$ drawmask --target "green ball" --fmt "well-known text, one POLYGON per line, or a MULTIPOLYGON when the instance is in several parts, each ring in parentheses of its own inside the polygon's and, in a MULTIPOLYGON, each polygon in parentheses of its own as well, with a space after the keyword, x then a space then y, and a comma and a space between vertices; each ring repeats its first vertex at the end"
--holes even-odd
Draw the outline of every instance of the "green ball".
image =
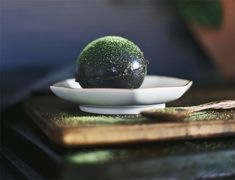
POLYGON ((106 36, 95 40, 88 44, 83 50, 77 60, 76 81, 80 83, 81 87, 86 88, 126 88, 131 89, 140 87, 146 75, 147 71, 147 67, 148 61, 144 57, 143 53, 137 45, 130 41, 124 38, 116 36, 106 36))

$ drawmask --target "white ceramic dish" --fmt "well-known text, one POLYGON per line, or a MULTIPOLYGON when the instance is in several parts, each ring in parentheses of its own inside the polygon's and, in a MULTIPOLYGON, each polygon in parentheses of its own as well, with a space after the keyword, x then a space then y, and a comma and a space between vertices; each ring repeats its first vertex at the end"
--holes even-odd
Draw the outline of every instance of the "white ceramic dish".
MULTIPOLYGON (((102 114, 117 114, 114 112, 122 112, 122 110, 130 108, 138 108, 143 110, 145 107, 149 109, 151 105, 152 106, 163 105, 159 107, 163 107, 165 103, 178 99, 192 86, 192 81, 188 80, 170 77, 147 75, 142 85, 139 89, 120 89, 98 88, 81 88, 79 84, 73 79, 69 79, 56 83, 50 87, 54 94, 63 99, 72 102, 80 104, 83 111, 97 113, 101 112, 101 110, 106 108, 105 112, 102 111, 102 114), (119 110, 111 113, 110 109, 114 109, 119 110)), ((124 113, 128 115, 128 112, 124 113)))
POLYGON ((164 108, 165 108, 165 104, 156 104, 152 105, 139 105, 121 106, 104 106, 86 105, 80 105, 80 109, 85 112, 93 113, 98 114, 139 114, 140 112, 145 110, 159 108, 157 109, 164 108))

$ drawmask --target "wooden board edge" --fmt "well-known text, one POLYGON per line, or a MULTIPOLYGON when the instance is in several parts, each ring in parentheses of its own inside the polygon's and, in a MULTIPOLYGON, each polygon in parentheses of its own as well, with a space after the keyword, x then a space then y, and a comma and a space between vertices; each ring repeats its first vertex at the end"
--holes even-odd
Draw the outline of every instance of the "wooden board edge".
POLYGON ((184 139, 202 138, 207 137, 211 137, 231 135, 235 135, 235 120, 220 121, 216 120, 217 121, 210 121, 205 124, 201 122, 186 123, 188 126, 182 126, 178 123, 170 124, 166 124, 166 126, 159 128, 162 124, 141 125, 127 126, 103 127, 95 127, 93 128, 89 127, 89 131, 87 128, 73 129, 66 129, 62 131, 63 135, 61 136, 63 137, 62 141, 66 146, 73 145, 86 145, 109 144, 115 144, 136 142, 157 141, 169 140, 184 139))
POLYGON ((53 142, 59 145, 63 145, 64 143, 62 142, 63 136, 62 130, 61 128, 50 125, 49 124, 45 122, 44 118, 38 113, 27 104, 27 102, 23 105, 24 111, 28 116, 29 116, 33 123, 37 125, 42 132, 53 142))
POLYGON ((198 138, 209 137, 214 137, 224 135, 235 135, 235 120, 223 120, 202 121, 188 122, 162 123, 154 124, 122 125, 108 126, 106 125, 97 127, 97 126, 92 127, 70 128, 62 128, 57 126, 49 125, 43 117, 34 109, 26 102, 24 105, 24 109, 27 114, 33 121, 46 135, 50 139, 57 144, 68 147, 69 146, 84 146, 103 145, 110 144, 133 143, 138 142, 157 141, 198 138), (187 127, 191 129, 187 129, 187 127))

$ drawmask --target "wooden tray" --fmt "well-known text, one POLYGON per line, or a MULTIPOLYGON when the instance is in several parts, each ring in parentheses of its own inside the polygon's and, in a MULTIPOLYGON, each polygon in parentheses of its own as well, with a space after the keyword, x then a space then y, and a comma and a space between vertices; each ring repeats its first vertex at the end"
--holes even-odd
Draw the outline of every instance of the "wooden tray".
POLYGON ((26 102, 25 107, 26 112, 31 118, 52 141, 65 146, 86 146, 91 145, 112 144, 138 142, 170 140, 196 138, 231 135, 235 135, 235 109, 223 111, 206 111, 199 113, 194 113, 192 116, 185 119, 180 122, 160 122, 156 119, 148 119, 139 115, 109 116, 89 114, 79 111, 78 105, 66 102, 54 97, 44 97, 40 98, 33 98, 26 102))

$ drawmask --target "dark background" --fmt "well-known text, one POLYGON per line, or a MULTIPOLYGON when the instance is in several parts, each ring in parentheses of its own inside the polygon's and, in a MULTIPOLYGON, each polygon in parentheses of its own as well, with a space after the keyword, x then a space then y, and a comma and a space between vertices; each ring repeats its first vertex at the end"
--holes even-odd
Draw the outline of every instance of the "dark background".
POLYGON ((31 92, 42 88, 47 89, 50 84, 59 80, 74 76, 75 65, 75 61, 79 54, 87 43, 99 37, 110 35, 116 35, 125 37, 136 43, 143 51, 146 57, 150 62, 148 69, 148 74, 175 76, 193 80, 195 86, 214 85, 224 83, 211 61, 199 46, 194 38, 191 34, 186 25, 177 12, 176 8, 175 1, 133 0, 42 0, 1 0, 0 12, 1 16, 1 44, 0 48, 1 58, 0 71, 1 69, 1 105, 3 108, 20 100, 26 96, 31 92))

